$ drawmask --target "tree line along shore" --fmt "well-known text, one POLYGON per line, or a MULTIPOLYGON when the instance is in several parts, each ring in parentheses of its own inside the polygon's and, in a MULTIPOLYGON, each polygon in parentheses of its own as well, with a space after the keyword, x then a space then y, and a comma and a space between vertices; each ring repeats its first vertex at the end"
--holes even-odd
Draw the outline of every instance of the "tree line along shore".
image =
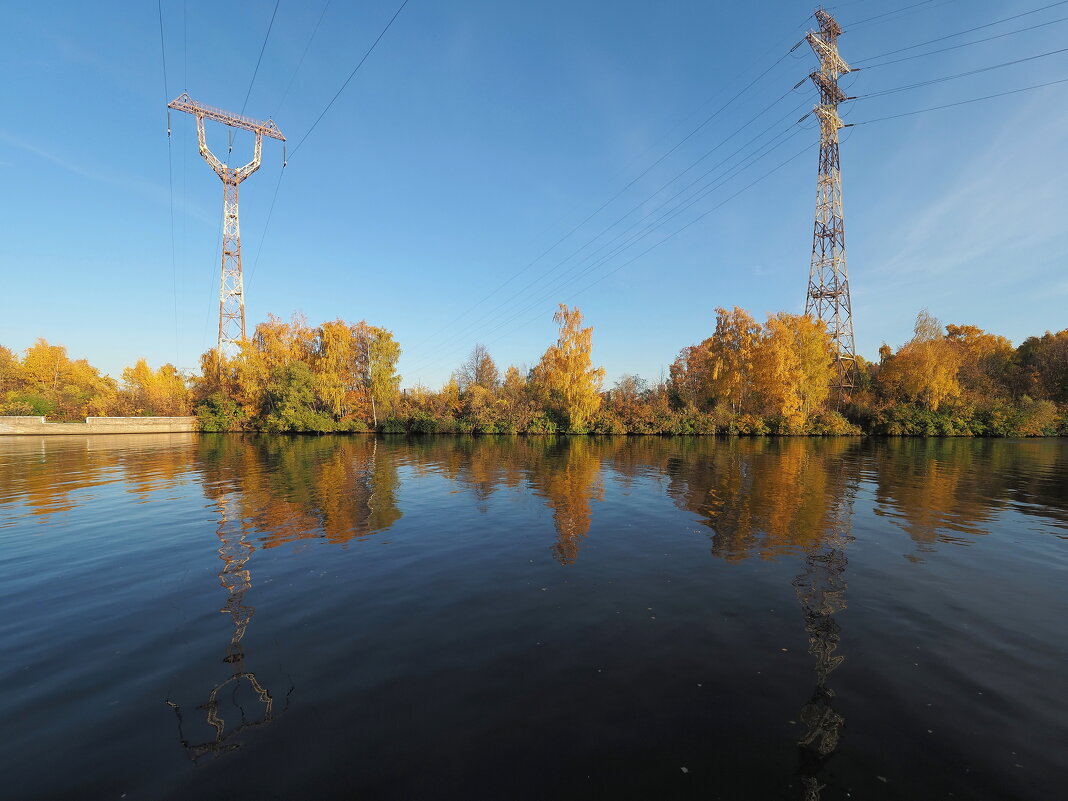
POLYGON ((485 347, 477 345, 441 388, 401 387, 399 344, 387 328, 337 319, 314 327, 298 314, 288 321, 270 315, 232 357, 211 350, 202 355, 198 375, 185 375, 169 363, 154 369, 142 358, 115 379, 42 339, 20 354, 0 345, 0 415, 40 415, 56 421, 94 416, 195 416, 202 431, 441 433, 489 434, 816 435, 1056 436, 1068 434, 1068 330, 1030 337, 1016 347, 1007 338, 967 325, 943 325, 924 310, 918 315, 912 338, 895 350, 883 344, 876 363, 858 357, 856 388, 841 401, 831 389, 835 376, 834 347, 824 324, 808 316, 781 312, 759 322, 743 309, 718 309, 710 337, 681 350, 664 376, 653 382, 629 373, 605 387, 605 370, 592 364, 593 328, 584 326, 580 310, 561 304, 554 318, 559 335, 531 369, 499 368, 485 347))

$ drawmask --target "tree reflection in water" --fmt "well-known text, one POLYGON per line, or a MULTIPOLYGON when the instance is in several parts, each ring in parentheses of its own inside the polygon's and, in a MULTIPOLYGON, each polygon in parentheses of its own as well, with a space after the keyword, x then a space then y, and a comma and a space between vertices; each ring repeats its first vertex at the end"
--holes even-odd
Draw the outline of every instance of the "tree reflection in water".
POLYGON ((603 499, 604 488, 600 479, 601 467, 600 455, 587 438, 565 438, 561 443, 548 443, 542 458, 533 461, 530 472, 530 480, 534 493, 544 498, 552 510, 556 541, 552 548, 555 559, 564 565, 573 564, 577 559, 581 541, 587 536, 592 522, 591 501, 603 499))
POLYGON ((5 458, 0 460, 0 505, 20 505, 31 518, 45 524, 85 504, 105 485, 120 486, 139 502, 175 494, 183 486, 199 484, 218 515, 220 579, 233 629, 225 654, 228 672, 199 708, 209 727, 202 738, 189 738, 194 718, 173 703, 182 744, 194 761, 237 749, 239 731, 271 722, 276 714, 274 698, 246 665, 242 641, 254 611, 244 600, 251 585, 249 564, 253 551, 316 538, 342 547, 393 527, 402 518, 400 467, 415 485, 431 473, 459 483, 481 512, 489 512, 493 494, 503 487, 537 497, 552 512, 551 553, 563 565, 575 564, 592 527, 594 501, 604 500, 606 472, 615 487, 661 493, 664 480, 668 497, 708 532, 712 557, 728 562, 798 556, 804 567, 793 581, 815 669, 815 687, 799 714, 804 729, 798 740, 798 771, 806 800, 818 799, 825 789, 827 764, 837 749, 844 724, 829 678, 842 663, 839 614, 844 609, 853 499, 859 481, 871 495, 872 512, 895 526, 915 551, 971 542, 986 535, 1004 510, 1038 518, 1055 536, 1068 536, 1068 453, 1059 443, 903 439, 669 439, 654 437, 437 437, 419 438, 148 435, 137 438, 104 437, 19 439, 6 443, 5 458))
POLYGON ((727 561, 740 561, 755 555, 765 559, 794 554, 802 556, 803 570, 792 583, 803 613, 809 653, 815 660, 816 687, 799 716, 805 729, 798 742, 799 770, 804 801, 817 801, 826 785, 820 780, 823 767, 836 751, 845 719, 833 706, 835 694, 828 684, 828 677, 845 659, 836 652, 840 638, 840 625, 835 615, 846 608, 846 547, 851 540, 851 520, 860 467, 857 457, 863 446, 858 439, 809 440, 779 440, 717 441, 702 458, 676 461, 667 467, 673 478, 668 490, 679 505, 702 516, 702 523, 712 529, 712 554, 727 561))
POLYGON ((399 485, 395 450, 382 445, 373 437, 271 437, 222 435, 201 437, 198 449, 198 463, 204 478, 205 494, 215 499, 222 491, 233 492, 238 516, 251 524, 262 547, 273 548, 295 540, 321 539, 341 545, 390 528, 402 515, 395 496, 399 485))

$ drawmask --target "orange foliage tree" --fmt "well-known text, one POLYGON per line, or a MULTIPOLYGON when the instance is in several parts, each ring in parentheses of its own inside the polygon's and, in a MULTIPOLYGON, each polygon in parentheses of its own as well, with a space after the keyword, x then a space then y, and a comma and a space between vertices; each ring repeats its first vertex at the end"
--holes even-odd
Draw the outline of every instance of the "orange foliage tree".
POLYGON ((835 352, 824 322, 816 320, 808 315, 795 315, 782 312, 768 318, 758 343, 753 350, 752 361, 753 384, 761 400, 762 410, 765 414, 783 418, 790 430, 801 430, 828 398, 830 383, 835 374, 834 358, 835 352))
POLYGON ((578 308, 571 309, 562 303, 553 318, 559 327, 558 342, 547 349, 533 372, 533 379, 550 409, 561 416, 570 430, 581 432, 599 407, 601 400, 599 392, 605 373, 603 368, 592 366, 591 352, 593 327, 582 328, 582 315, 578 308))

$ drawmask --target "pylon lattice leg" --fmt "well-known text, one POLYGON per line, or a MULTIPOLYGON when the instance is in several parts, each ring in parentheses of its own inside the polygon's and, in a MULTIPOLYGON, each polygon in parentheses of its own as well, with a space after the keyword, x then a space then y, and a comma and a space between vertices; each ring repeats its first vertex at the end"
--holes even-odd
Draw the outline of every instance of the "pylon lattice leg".
POLYGON ((233 355, 238 351, 238 343, 246 337, 246 331, 238 200, 239 181, 223 177, 224 198, 223 203, 222 252, 220 282, 220 307, 218 335, 218 349, 222 354, 233 355))
MULTIPOLYGON (((836 351, 836 380, 833 387, 839 395, 856 387, 856 363, 855 347, 844 233, 842 195, 837 128, 821 133, 821 142, 814 232, 806 307, 806 312, 825 322, 836 351)), ((836 114, 830 125, 838 124, 836 114)))

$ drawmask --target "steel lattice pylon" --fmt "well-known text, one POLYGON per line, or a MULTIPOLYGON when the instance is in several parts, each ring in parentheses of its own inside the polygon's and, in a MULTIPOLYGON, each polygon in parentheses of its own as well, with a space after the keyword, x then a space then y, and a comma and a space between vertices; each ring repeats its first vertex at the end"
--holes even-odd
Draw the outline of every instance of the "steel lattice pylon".
POLYGON ((219 318, 217 347, 220 354, 234 355, 238 348, 238 343, 246 338, 246 324, 238 204, 239 184, 261 167, 262 139, 264 135, 283 141, 286 139, 271 119, 264 122, 197 103, 184 93, 167 105, 171 108, 192 114, 196 117, 199 152, 224 183, 219 318), (254 155, 253 160, 240 168, 232 168, 220 161, 207 147, 204 126, 205 117, 229 126, 251 131, 255 134, 254 155))
POLYGON ((845 246, 838 132, 843 126, 837 111, 838 105, 847 99, 837 84, 840 75, 850 72, 850 66, 839 56, 836 43, 843 30, 830 14, 821 8, 814 13, 821 30, 808 33, 806 39, 820 61, 820 69, 809 76, 820 92, 820 103, 813 109, 820 124, 820 146, 816 209, 810 271, 805 312, 826 323, 836 351, 836 377, 832 388, 839 401, 856 386, 856 356, 845 246))

